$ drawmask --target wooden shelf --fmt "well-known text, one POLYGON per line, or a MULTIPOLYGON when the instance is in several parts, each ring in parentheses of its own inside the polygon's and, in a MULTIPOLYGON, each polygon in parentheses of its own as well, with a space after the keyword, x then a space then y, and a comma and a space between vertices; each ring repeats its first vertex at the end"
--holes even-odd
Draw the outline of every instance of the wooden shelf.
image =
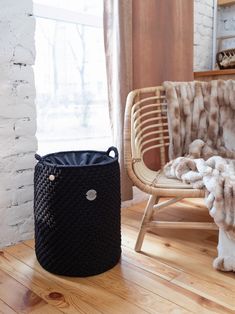
POLYGON ((221 6, 231 5, 235 4, 235 0, 218 0, 218 5, 221 6))
POLYGON ((208 71, 194 72, 194 78, 203 77, 213 76, 234 75, 235 73, 235 69, 227 69, 225 70, 216 70, 208 71))

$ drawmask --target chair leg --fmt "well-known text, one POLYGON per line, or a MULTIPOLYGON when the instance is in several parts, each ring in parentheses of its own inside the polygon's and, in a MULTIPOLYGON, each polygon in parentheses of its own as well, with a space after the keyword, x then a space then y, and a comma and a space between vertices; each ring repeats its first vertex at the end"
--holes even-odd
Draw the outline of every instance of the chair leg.
POLYGON ((137 252, 141 251, 142 244, 143 242, 147 227, 146 225, 150 220, 152 216, 154 208, 154 205, 159 202, 159 197, 152 195, 149 198, 142 220, 136 243, 135 247, 135 251, 137 252))

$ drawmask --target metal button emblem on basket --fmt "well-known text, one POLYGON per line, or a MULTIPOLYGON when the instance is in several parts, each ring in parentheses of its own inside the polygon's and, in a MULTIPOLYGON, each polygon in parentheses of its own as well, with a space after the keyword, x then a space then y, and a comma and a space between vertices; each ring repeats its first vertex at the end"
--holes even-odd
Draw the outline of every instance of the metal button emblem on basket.
POLYGON ((52 173, 50 176, 49 174, 49 179, 50 181, 54 181, 55 179, 55 177, 52 173))
POLYGON ((91 189, 89 190, 88 190, 86 194, 86 198, 90 201, 92 201, 96 199, 97 195, 97 194, 96 190, 92 189, 91 189))

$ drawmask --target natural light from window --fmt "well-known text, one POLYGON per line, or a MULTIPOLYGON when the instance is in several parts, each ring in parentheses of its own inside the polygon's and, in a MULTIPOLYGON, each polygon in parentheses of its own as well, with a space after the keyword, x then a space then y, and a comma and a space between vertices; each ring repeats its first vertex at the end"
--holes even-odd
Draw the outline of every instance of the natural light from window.
POLYGON ((34 0, 34 13, 36 17, 36 32, 35 36, 36 52, 36 59, 34 68, 36 91, 38 153, 43 154, 51 152, 69 150, 105 150, 112 144, 108 108, 105 62, 103 38, 102 13, 102 1, 98 0, 34 0))

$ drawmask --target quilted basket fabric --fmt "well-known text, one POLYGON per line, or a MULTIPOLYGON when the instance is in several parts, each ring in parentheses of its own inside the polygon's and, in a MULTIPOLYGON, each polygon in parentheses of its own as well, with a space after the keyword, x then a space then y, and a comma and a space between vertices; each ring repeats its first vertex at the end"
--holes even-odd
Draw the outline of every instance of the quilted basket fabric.
MULTIPOLYGON (((35 248, 38 261, 46 270, 60 275, 75 276, 89 276, 104 272, 116 265, 120 258, 121 252, 120 209, 120 172, 117 153, 115 157, 109 156, 109 152, 97 152, 98 158, 95 163, 89 163, 84 166, 78 165, 74 161, 72 166, 68 164, 72 153, 74 160, 81 160, 81 156, 84 152, 66 152, 53 154, 38 158, 39 160, 35 167, 34 184, 34 206, 35 228, 35 248), (61 159, 65 155, 66 162, 57 161, 58 154, 61 159)), ((86 155, 90 153, 94 157, 95 151, 88 151, 86 155)))

